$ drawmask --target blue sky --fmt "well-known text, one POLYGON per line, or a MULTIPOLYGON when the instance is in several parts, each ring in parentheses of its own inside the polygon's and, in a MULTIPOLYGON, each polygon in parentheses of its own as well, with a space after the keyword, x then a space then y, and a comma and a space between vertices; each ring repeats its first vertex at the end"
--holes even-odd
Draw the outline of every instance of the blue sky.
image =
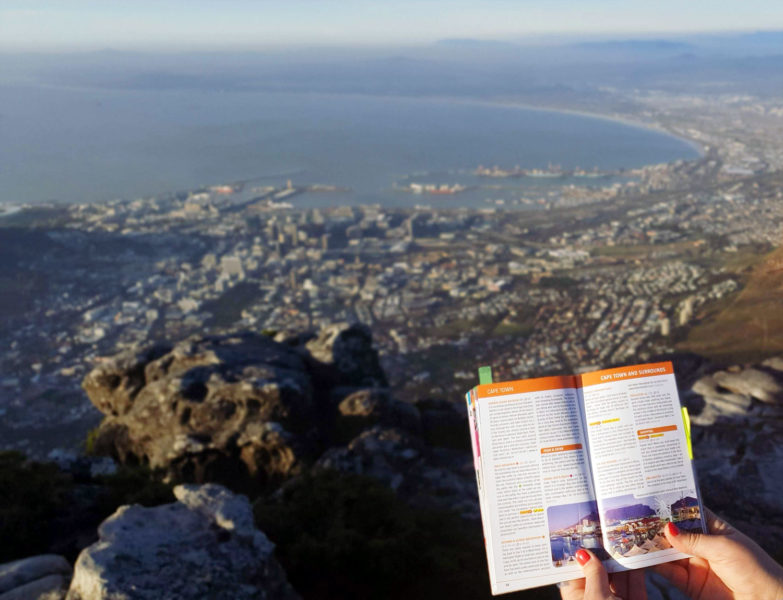
POLYGON ((597 507, 594 501, 587 501, 587 502, 549 507, 547 510, 547 516, 549 524, 549 531, 555 531, 573 525, 579 521, 580 517, 586 516, 592 512, 597 511, 597 507))
POLYGON ((451 37, 516 39, 525 36, 555 33, 580 34, 642 35, 663 32, 736 31, 783 29, 783 3, 779 0, 517 0, 250 0, 154 0, 3 0, 0 4, 0 47, 5 49, 128 48, 244 48, 295 45, 347 45, 420 44, 451 37))

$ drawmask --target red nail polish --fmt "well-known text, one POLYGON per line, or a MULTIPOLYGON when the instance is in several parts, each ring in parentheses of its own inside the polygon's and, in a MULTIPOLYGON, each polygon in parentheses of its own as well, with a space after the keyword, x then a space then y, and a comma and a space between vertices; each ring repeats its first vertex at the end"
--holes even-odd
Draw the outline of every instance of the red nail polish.
POLYGON ((677 536, 681 533, 679 529, 674 523, 670 522, 667 525, 668 533, 672 536, 677 536))
POLYGON ((590 559, 590 554, 583 549, 579 549, 575 554, 576 559, 582 566, 587 563, 590 559))

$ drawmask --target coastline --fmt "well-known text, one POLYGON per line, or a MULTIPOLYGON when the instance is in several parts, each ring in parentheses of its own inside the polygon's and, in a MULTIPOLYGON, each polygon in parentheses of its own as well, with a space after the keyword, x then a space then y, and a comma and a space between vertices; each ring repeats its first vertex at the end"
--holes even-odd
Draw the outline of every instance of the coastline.
MULTIPOLYGON (((631 117, 626 116, 591 112, 583 109, 573 108, 553 108, 509 100, 495 99, 466 98, 443 96, 429 96, 425 97, 407 96, 396 96, 397 98, 415 100, 427 99, 433 101, 445 101, 470 105, 480 105, 490 107, 499 107, 551 113, 567 114, 580 117, 595 119, 617 123, 630 127, 659 133, 682 141, 691 147, 703 158, 708 153, 701 142, 672 131, 662 124, 657 122, 653 123, 635 120, 631 117)), ((363 95, 355 94, 353 96, 361 97, 365 96, 376 97, 368 94, 363 95)))
POLYGON ((5 205, 0 202, 0 219, 7 217, 22 211, 24 207, 16 205, 5 205))
MULTIPOLYGON (((325 101, 336 100, 381 101, 407 103, 406 111, 416 111, 417 104, 430 105, 426 110, 432 110, 433 106, 450 104, 458 106, 492 109, 527 111, 531 113, 548 113, 553 116, 562 115, 591 120, 597 120, 642 132, 658 134, 669 139, 671 146, 676 146, 673 141, 681 142, 688 150, 674 148, 668 158, 664 152, 662 159, 655 156, 637 157, 638 162, 632 159, 622 168, 633 169, 650 165, 671 163, 678 160, 695 161, 706 156, 706 149, 697 141, 669 130, 663 124, 637 121, 622 115, 601 114, 577 108, 547 107, 502 98, 460 97, 441 95, 396 95, 390 96, 368 93, 317 93, 282 91, 242 90, 231 93, 240 96, 261 96, 285 98, 308 97, 325 101)), ((301 171, 301 167, 286 172, 252 172, 214 174, 209 183, 241 182, 288 177, 293 173, 301 171)), ((172 187, 164 186, 147 187, 143 192, 129 193, 124 190, 109 191, 103 199, 153 196, 206 185, 201 179, 192 186, 182 182, 172 187)), ((92 91, 122 96, 128 93, 144 93, 146 90, 121 90, 100 87, 66 86, 39 83, 11 86, 25 89, 42 88, 59 89, 81 93, 92 91)), ((172 101, 177 101, 176 96, 182 94, 184 90, 165 90, 157 93, 163 96, 171 95, 172 101)), ((513 121, 514 116, 507 112, 505 118, 501 111, 497 120, 502 123, 507 119, 513 121)), ((603 153, 593 155, 598 159, 603 153)), ((558 164, 558 159, 554 157, 554 164, 558 164)), ((0 213, 0 219, 8 213, 0 213)), ((477 157, 478 164, 484 159, 477 157)), ((643 142, 637 147, 644 148, 643 142)), ((145 179, 146 184, 154 183, 145 179)))
MULTIPOLYGON (((237 94, 291 95, 296 96, 311 96, 327 98, 362 98, 416 101, 443 102, 491 107, 497 107, 564 114, 607 121, 631 127, 663 134, 685 142, 700 154, 701 158, 707 154, 701 142, 667 129, 663 124, 656 122, 645 122, 623 115, 600 113, 578 108, 554 108, 506 99, 450 96, 414 95, 388 95, 364 93, 349 93, 296 91, 239 89, 231 92, 237 94)), ((78 85, 68 85, 26 81, 13 83, 0 83, 0 87, 20 87, 58 89, 79 92, 99 91, 103 93, 112 92, 121 94, 131 91, 141 92, 150 91, 143 89, 120 89, 109 87, 78 85)), ((187 90, 175 89, 156 91, 161 94, 172 93, 180 93, 187 90)))

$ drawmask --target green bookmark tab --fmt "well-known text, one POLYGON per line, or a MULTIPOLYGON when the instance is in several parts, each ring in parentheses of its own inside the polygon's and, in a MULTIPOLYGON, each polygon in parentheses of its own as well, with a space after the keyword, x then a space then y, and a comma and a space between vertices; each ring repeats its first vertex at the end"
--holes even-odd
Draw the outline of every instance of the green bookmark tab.
POLYGON ((683 421, 687 444, 688 454, 691 461, 694 458, 693 453, 691 437, 691 427, 689 415, 687 407, 683 406, 681 408, 683 421))
POLYGON ((479 368, 478 372, 479 374, 479 382, 481 385, 493 383, 492 374, 492 370, 490 366, 484 366, 479 368))

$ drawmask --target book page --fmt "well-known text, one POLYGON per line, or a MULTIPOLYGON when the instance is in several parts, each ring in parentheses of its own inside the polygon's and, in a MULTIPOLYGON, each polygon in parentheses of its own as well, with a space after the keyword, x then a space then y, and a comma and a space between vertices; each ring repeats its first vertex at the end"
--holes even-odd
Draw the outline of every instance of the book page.
POLYGON ((602 548, 598 514, 591 482, 580 401, 575 377, 551 377, 478 386, 475 403, 481 478, 484 496, 481 503, 493 595, 583 577, 573 555, 583 545, 608 559, 602 548))
POLYGON ((637 568, 685 557, 670 547, 661 531, 668 521, 673 521, 682 529, 703 531, 701 508, 687 442, 679 399, 671 362, 666 362, 613 369, 586 374, 581 377, 583 398, 594 483, 603 528, 604 546, 613 558, 625 568, 637 568))
MULTIPOLYGON (((481 520, 485 543, 485 548, 488 554, 488 564, 492 562, 490 557, 491 553, 491 547, 487 545, 486 541, 490 536, 488 516, 482 479, 481 464, 481 453, 478 426, 477 403, 476 402, 477 394, 475 389, 470 391, 466 395, 466 402, 468 414, 468 420, 469 432, 473 457, 473 461, 476 478, 481 520)), ((490 570, 490 580, 492 576, 490 570)))

